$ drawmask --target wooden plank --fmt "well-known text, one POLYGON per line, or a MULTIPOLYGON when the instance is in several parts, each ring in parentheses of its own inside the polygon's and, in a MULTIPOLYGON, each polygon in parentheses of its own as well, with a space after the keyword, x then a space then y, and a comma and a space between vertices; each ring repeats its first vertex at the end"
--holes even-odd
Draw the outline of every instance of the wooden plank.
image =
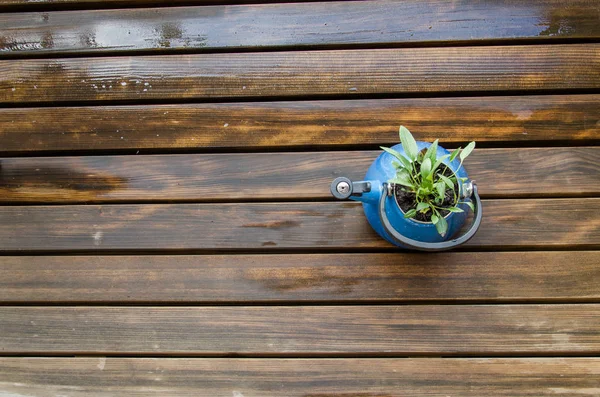
MULTIPOLYGON (((179 204, 120 205, 0 206, 0 251, 111 250, 154 250, 161 249, 184 250, 194 249, 210 251, 259 249, 263 250, 298 249, 389 249, 393 247, 372 231, 365 218, 360 204, 351 202, 311 202, 305 203, 179 204)), ((600 240, 600 198, 575 199, 487 200, 483 202, 484 218, 479 231, 465 247, 507 250, 515 248, 598 248, 600 240)))
MULTIPOLYGON (((39 11, 44 11, 82 9, 103 9, 125 7, 130 7, 134 8, 143 7, 167 7, 193 4, 203 6, 212 5, 243 4, 284 3, 290 0, 183 0, 0 0, 0 12, 26 11, 30 12, 39 11)), ((313 2, 316 0, 294 0, 294 2, 313 2)), ((323 1, 334 1, 332 0, 320 0, 323 1)))
MULTIPOLYGON (((347 176, 354 180, 362 179, 371 162, 381 151, 360 152, 328 152, 132 156, 12 158, 0 159, 0 202, 120 202, 124 201, 149 202, 160 200, 186 200, 203 201, 226 200, 330 199, 329 185, 335 176, 347 176)), ((582 147, 578 148, 477 149, 465 164, 470 176, 477 181, 481 196, 524 197, 570 196, 600 194, 600 147, 582 147)))
POLYGON ((480 397, 484 395, 503 396, 569 396, 594 395, 600 392, 600 360, 596 358, 532 358, 444 359, 438 358, 384 359, 249 359, 125 358, 0 358, 0 392, 8 396, 53 395, 76 397, 95 395, 163 396, 168 395, 199 397, 230 396, 295 397, 363 397, 440 396, 444 395, 480 397))
POLYGON ((0 303, 94 303, 117 302, 139 303, 158 302, 184 303, 259 302, 368 302, 385 301, 408 302, 419 301, 554 302, 558 301, 599 302, 600 294, 596 281, 600 276, 600 251, 570 251, 566 252, 498 252, 430 254, 426 255, 402 253, 390 254, 231 255, 175 256, 36 256, 0 257, 0 303))
POLYGON ((445 1, 403 2, 382 0, 372 1, 293 3, 286 4, 172 8, 6 14, 0 16, 0 53, 13 55, 24 54, 40 54, 95 53, 148 50, 164 51, 193 49, 204 50, 250 48, 254 49, 305 46, 333 46, 357 44, 437 43, 451 41, 475 42, 485 40, 514 39, 600 38, 600 6, 588 0, 574 0, 567 6, 560 0, 537 0, 525 3, 484 2, 475 6, 465 3, 451 4, 445 1))
POLYGON ((600 139, 600 95, 569 95, 565 96, 526 96, 459 98, 318 101, 166 105, 128 106, 114 106, 0 109, 0 152, 25 153, 54 151, 133 150, 163 150, 184 149, 305 147, 362 145, 372 148, 397 142, 399 124, 407 125, 418 139, 429 141, 439 138, 442 143, 463 144, 472 140, 479 142, 517 142, 524 144, 540 141, 559 141, 570 144, 600 139))
POLYGON ((593 304, 577 305, 461 305, 348 306, 236 307, 87 307, 83 306, 61 307, 0 307, 0 327, 3 331, 0 350, 4 354, 149 354, 223 355, 232 353, 246 355, 351 354, 426 354, 430 355, 477 354, 598 354, 600 350, 600 305, 593 304))
POLYGON ((418 48, 367 50, 278 52, 125 57, 10 60, 0 61, 0 103, 52 103, 64 101, 151 100, 276 97, 281 98, 323 95, 356 96, 379 94, 409 95, 429 93, 445 93, 577 89, 600 89, 600 44, 573 44, 575 45, 418 48))

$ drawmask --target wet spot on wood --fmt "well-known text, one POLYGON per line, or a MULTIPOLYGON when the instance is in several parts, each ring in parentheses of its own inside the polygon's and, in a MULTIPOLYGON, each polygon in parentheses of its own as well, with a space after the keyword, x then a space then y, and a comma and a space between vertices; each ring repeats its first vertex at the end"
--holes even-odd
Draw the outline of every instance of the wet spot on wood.
POLYGON ((18 198, 21 194, 29 200, 37 198, 43 202, 68 199, 87 200, 92 200, 100 198, 110 192, 124 189, 128 183, 125 178, 107 174, 77 171, 71 168, 65 167, 21 166, 11 166, 9 162, 0 169, 0 190, 10 191, 13 198, 18 198))
POLYGON ((79 35, 79 42, 82 46, 90 48, 98 47, 97 41, 96 40, 96 36, 94 32, 90 30, 87 30, 79 35))
POLYGON ((173 40, 182 39, 183 35, 183 32, 181 28, 178 24, 170 23, 163 23, 159 31, 160 37, 156 42, 157 45, 164 48, 168 48, 171 47, 171 41, 173 40))
POLYGON ((46 32, 41 39, 40 42, 41 47, 45 49, 50 49, 54 47, 54 40, 52 35, 50 32, 46 32))

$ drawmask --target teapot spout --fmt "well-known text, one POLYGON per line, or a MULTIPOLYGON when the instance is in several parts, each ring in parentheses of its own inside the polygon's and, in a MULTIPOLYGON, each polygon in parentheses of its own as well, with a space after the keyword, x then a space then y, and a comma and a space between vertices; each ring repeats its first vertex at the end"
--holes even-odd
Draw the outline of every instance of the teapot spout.
POLYGON ((381 194, 381 184, 379 180, 363 181, 352 181, 348 178, 344 177, 338 177, 331 183, 330 190, 334 197, 340 200, 344 200, 348 199, 356 201, 360 201, 366 203, 374 203, 378 201, 381 194))

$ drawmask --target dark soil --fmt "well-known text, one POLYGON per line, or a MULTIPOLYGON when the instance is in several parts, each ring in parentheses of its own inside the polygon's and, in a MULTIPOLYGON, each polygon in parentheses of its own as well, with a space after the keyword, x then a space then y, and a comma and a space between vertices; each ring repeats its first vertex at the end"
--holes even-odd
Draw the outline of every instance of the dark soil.
MULTIPOLYGON (((416 209, 417 204, 415 200, 416 195, 412 192, 405 191, 406 187, 399 185, 395 185, 395 190, 394 192, 396 200, 401 209, 405 213, 411 209, 416 209)), ((454 194, 451 189, 446 189, 445 197, 440 207, 445 207, 447 208, 452 206, 454 198, 454 194)), ((424 222, 431 222, 431 211, 427 212, 429 213, 423 214, 419 212, 417 214, 413 219, 424 222)), ((452 176, 452 171, 446 166, 442 174, 448 177, 452 176)), ((446 210, 441 210, 440 213, 444 217, 450 212, 446 210)), ((456 183, 454 189, 457 195, 458 193, 456 183)), ((418 163, 416 167, 419 167, 418 163)))

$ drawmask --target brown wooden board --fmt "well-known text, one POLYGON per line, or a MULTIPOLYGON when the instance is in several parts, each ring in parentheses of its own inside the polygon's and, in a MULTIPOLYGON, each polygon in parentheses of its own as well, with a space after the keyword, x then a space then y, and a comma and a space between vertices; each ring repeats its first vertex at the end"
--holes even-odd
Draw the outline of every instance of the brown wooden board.
POLYGON ((442 305, 360 306, 180 307, 86 307, 82 306, 62 307, 0 307, 0 327, 3 331, 0 346, 1 354, 139 354, 228 355, 233 353, 245 355, 380 354, 408 355, 525 354, 600 354, 600 304, 555 305, 442 305))
POLYGON ((600 88, 600 44, 573 44, 575 45, 419 48, 364 50, 244 53, 159 56, 14 60, 0 60, 0 103, 56 103, 64 101, 92 101, 125 100, 129 101, 272 97, 283 98, 321 95, 351 97, 377 94, 402 95, 473 92, 483 93, 532 90, 571 90, 600 88))
POLYGON ((600 251, 570 251, 566 252, 501 252, 418 254, 400 253, 386 254, 232 255, 173 256, 0 256, 0 302, 5 303, 105 303, 126 303, 169 302, 173 303, 262 302, 373 302, 384 301, 407 302, 417 301, 540 302, 600 302, 600 291, 597 284, 600 274, 600 251))
POLYGON ((34 396, 59 395, 69 397, 85 397, 92 395, 162 396, 169 395, 197 397, 233 396, 294 397, 353 397, 456 396, 570 396, 595 395, 600 389, 600 360, 596 358, 481 358, 461 359, 420 358, 402 359, 249 359, 129 358, 94 357, 90 358, 0 358, 0 392, 10 396, 34 396))
MULTIPOLYGON (((329 187, 335 176, 347 176, 354 180, 361 180, 370 164, 381 152, 342 152, 176 155, 74 157, 10 158, 0 159, 0 202, 96 202, 188 200, 199 201, 229 200, 332 199, 329 187)), ((600 194, 600 147, 577 148, 478 149, 468 159, 465 165, 471 178, 476 180, 482 196, 518 197, 569 196, 600 194)))
POLYGON ((589 0, 480 1, 410 0, 323 1, 235 0, 0 0, 0 121, 0 396, 150 395, 347 397, 596 395, 600 393, 600 187, 600 4, 589 0), (420 141, 438 139, 450 149, 475 139, 479 146, 465 164, 484 198, 482 227, 469 243, 454 252, 435 254, 411 253, 388 244, 369 227, 359 203, 333 201, 328 190, 331 179, 341 175, 360 180, 381 146, 397 143, 399 125, 406 125, 420 141))
POLYGON ((284 4, 146 9, 7 14, 0 15, 0 55, 90 53, 148 50, 166 51, 195 49, 204 50, 249 48, 253 49, 307 46, 366 45, 372 44, 385 45, 405 43, 474 42, 499 39, 517 40, 528 39, 600 38, 600 7, 587 0, 571 1, 567 7, 562 0, 538 0, 525 3, 486 1, 474 6, 468 2, 450 3, 437 0, 402 2, 385 0, 340 2, 290 3, 284 4))
MULTIPOLYGON (((360 204, 351 202, 311 202, 303 203, 180 204, 116 205, 0 206, 0 251, 111 250, 156 250, 160 249, 185 250, 195 249, 209 251, 213 250, 284 249, 389 249, 393 247, 373 232, 367 222, 360 204)), ((518 199, 484 200, 483 205, 483 222, 476 235, 464 246, 472 249, 553 248, 598 248, 600 240, 600 198, 578 199, 518 199)))
POLYGON ((131 155, 138 150, 205 150, 213 148, 292 148, 359 145, 374 148, 381 144, 390 145, 398 142, 398 128, 400 124, 407 126, 417 139, 429 141, 439 138, 442 143, 462 144, 474 140, 478 142, 533 144, 532 142, 561 142, 575 145, 582 142, 600 141, 600 95, 590 95, 493 97, 320 101, 128 106, 115 106, 0 109, 0 152, 25 153, 56 151, 83 151, 129 149, 131 155))

